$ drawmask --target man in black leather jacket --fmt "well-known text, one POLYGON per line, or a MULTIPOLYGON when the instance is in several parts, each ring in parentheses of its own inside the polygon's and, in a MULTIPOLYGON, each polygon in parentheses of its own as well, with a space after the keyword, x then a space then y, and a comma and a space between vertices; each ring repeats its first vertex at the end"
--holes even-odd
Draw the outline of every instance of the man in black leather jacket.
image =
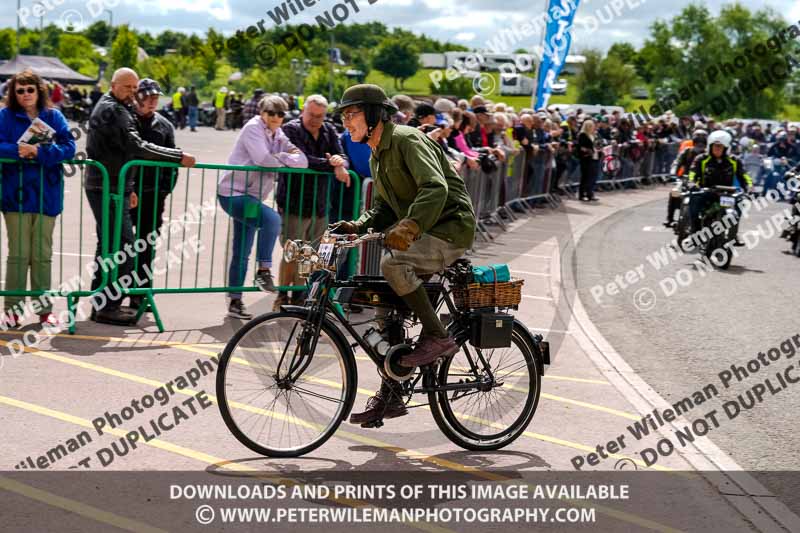
MULTIPOLYGON (((146 239, 151 232, 160 235, 166 199, 175 187, 178 176, 176 169, 169 168, 143 167, 132 170, 135 185, 131 198, 138 196, 138 205, 129 210, 136 239, 145 239, 146 243, 142 252, 138 253, 135 267, 140 281, 139 288, 152 287, 150 276, 155 250, 146 239)), ((139 88, 136 95, 136 115, 138 132, 144 140, 155 145, 167 148, 176 148, 174 127, 170 121, 156 111, 159 96, 163 95, 159 84, 154 80, 146 78, 139 81, 139 88)), ((137 310, 143 301, 144 296, 130 296, 130 307, 137 310)))
MULTIPOLYGON (((123 193, 122 226, 120 245, 118 250, 113 249, 112 231, 116 214, 114 201, 110 202, 107 251, 111 257, 120 249, 125 249, 125 244, 132 245, 134 240, 130 210, 138 204, 138 198, 133 194, 134 186, 133 171, 126 177, 123 190, 118 190, 119 172, 127 160, 142 159, 175 162, 189 167, 195 165, 195 157, 180 150, 157 146, 142 139, 137 130, 137 125, 131 105, 138 86, 138 75, 130 68, 121 68, 114 72, 111 83, 111 90, 100 98, 90 117, 86 149, 88 157, 101 163, 108 172, 109 182, 108 186, 110 194, 123 193)), ((99 260, 102 248, 102 238, 103 180, 101 172, 94 166, 88 166, 84 185, 88 201, 96 220, 96 232, 98 239, 96 250, 96 267, 93 274, 92 291, 101 285, 103 263, 99 260)), ((135 312, 120 309, 121 300, 119 290, 110 288, 106 293, 107 300, 103 306, 99 298, 95 300, 92 319, 98 322, 120 325, 130 325, 135 323, 135 312)), ((130 274, 132 262, 126 253, 127 260, 118 266, 118 277, 130 274)))

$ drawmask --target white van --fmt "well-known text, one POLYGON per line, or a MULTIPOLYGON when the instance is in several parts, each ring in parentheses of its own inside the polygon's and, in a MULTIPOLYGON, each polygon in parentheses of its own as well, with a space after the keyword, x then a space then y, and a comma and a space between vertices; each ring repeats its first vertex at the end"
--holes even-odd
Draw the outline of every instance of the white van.
POLYGON ((517 74, 510 74, 500 73, 500 95, 516 95, 531 96, 534 90, 535 82, 532 78, 517 74))

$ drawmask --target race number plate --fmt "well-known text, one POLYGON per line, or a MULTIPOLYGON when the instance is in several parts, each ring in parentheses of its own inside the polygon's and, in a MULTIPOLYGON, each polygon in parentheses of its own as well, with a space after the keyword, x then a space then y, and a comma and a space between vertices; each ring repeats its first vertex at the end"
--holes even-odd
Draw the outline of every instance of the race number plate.
POLYGON ((334 249, 334 244, 330 243, 325 243, 320 245, 318 252, 320 258, 322 263, 326 266, 330 264, 332 256, 334 249))
POLYGON ((721 196, 720 201, 720 205, 723 207, 734 207, 735 205, 735 200, 733 197, 729 196, 721 196))

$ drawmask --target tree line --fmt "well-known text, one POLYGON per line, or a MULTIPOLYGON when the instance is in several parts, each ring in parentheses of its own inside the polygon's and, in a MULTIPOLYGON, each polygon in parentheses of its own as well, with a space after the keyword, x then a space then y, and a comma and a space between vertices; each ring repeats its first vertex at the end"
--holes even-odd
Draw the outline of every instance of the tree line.
POLYGON ((626 42, 615 42, 605 54, 597 50, 585 50, 586 62, 576 80, 580 102, 630 106, 633 102, 626 97, 637 84, 652 88, 651 99, 667 101, 670 95, 681 94, 681 89, 703 87, 703 91, 692 90, 692 97, 670 106, 677 115, 705 110, 708 114, 724 94, 734 86, 755 78, 759 87, 747 90, 746 97, 726 106, 724 116, 773 118, 779 115, 787 104, 800 104, 796 96, 792 96, 789 85, 800 81, 797 70, 784 77, 763 76, 762 71, 774 64, 786 61, 786 55, 797 51, 797 41, 792 32, 785 32, 784 37, 792 37, 778 47, 765 45, 792 26, 781 15, 769 8, 752 11, 738 3, 723 5, 716 17, 702 4, 691 4, 670 20, 659 20, 650 25, 648 37, 639 49, 626 42), (726 72, 725 68, 741 56, 749 59, 744 67, 726 72), (712 69, 717 69, 721 74, 711 77, 712 69))
MULTIPOLYGON (((434 53, 468 49, 462 46, 443 42, 398 28, 390 29, 380 22, 357 24, 342 24, 323 30, 316 26, 311 38, 302 40, 297 44, 287 45, 286 35, 308 35, 307 28, 289 25, 270 28, 255 37, 235 40, 235 46, 231 45, 231 39, 210 27, 203 36, 168 30, 155 34, 123 25, 111 27, 104 21, 97 21, 81 31, 68 31, 50 23, 40 34, 38 29, 22 28, 20 32, 20 54, 56 56, 72 69, 91 77, 97 76, 100 61, 106 61, 109 73, 121 65, 136 68, 140 75, 154 78, 170 92, 180 86, 196 86, 202 94, 209 95, 224 84, 237 91, 248 92, 258 86, 270 92, 296 92, 297 80, 291 68, 291 59, 310 60, 312 65, 305 82, 305 92, 327 93, 330 71, 329 47, 332 33, 334 46, 340 50, 342 60, 349 68, 361 71, 364 78, 374 67, 394 80, 395 90, 402 90, 403 82, 420 69, 419 53, 434 53), (259 64, 258 47, 268 42, 278 50, 276 60, 267 65, 259 64), (228 78, 236 72, 242 72, 241 78, 231 83, 228 78), (95 46, 106 48, 108 52, 104 58, 95 46), (140 60, 139 47, 147 54, 146 59, 140 60)), ((16 33, 13 28, 0 29, 0 59, 11 59, 16 53, 16 33)), ((339 94, 352 81, 346 77, 343 67, 335 76, 335 94, 339 94)))

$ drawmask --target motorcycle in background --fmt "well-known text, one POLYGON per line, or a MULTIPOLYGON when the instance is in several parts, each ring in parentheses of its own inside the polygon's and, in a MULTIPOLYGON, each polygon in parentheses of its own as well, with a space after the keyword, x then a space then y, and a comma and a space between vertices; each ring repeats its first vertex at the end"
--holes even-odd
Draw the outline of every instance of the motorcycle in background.
POLYGON ((762 169, 764 182, 761 194, 762 196, 766 195, 769 190, 779 190, 777 185, 785 180, 786 175, 795 164, 784 157, 782 158, 773 157, 773 158, 768 157, 763 160, 762 169))
POLYGON ((158 112, 160 114, 170 122, 174 126, 172 127, 177 127, 178 123, 177 119, 177 115, 175 111, 171 102, 166 103, 158 112))
POLYGON ((679 247, 685 252, 689 251, 696 245, 702 255, 706 256, 710 262, 718 268, 725 270, 729 268, 733 254, 730 247, 736 236, 737 225, 729 222, 738 219, 736 205, 745 198, 746 194, 735 187, 720 186, 708 187, 687 193, 681 209, 681 215, 675 230, 679 247), (704 209, 696 222, 691 220, 689 206, 693 195, 704 195, 712 192, 715 197, 713 202, 704 209), (700 228, 692 235, 693 226, 700 228), (721 232, 716 228, 725 228, 721 232))
MULTIPOLYGON (((794 203, 791 216, 787 218, 788 226, 783 232, 781 236, 786 239, 791 243, 791 251, 795 256, 800 257, 800 195, 798 195, 794 192, 792 192, 793 197, 792 200, 794 203)), ((796 175, 791 172, 787 174, 787 178, 792 177, 796 177, 796 175)))

